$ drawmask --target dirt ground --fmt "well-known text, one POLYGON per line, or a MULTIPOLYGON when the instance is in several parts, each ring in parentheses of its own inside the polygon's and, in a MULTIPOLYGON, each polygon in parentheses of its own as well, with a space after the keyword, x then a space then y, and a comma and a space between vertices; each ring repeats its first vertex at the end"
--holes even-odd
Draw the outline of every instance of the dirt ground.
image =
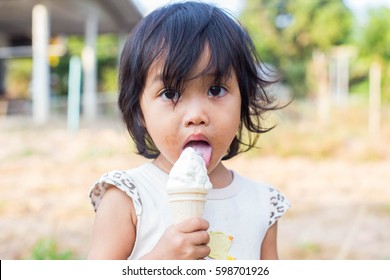
MULTIPOLYGON (((34 246, 41 240, 55 240, 59 251, 71 251, 73 258, 84 259, 88 251, 94 214, 88 198, 89 189, 96 179, 106 172, 113 169, 127 169, 138 165, 146 160, 135 155, 127 134, 119 122, 104 122, 89 128, 83 128, 77 133, 68 132, 63 121, 54 122, 44 127, 35 127, 27 119, 2 118, 0 125, 0 259, 29 259, 34 246)), ((378 159, 357 161, 341 156, 326 158, 320 160, 297 155, 284 157, 274 155, 254 156, 243 154, 229 161, 227 165, 243 175, 257 180, 271 183, 288 197, 293 206, 279 222, 279 254, 281 259, 390 259, 390 157, 386 156, 378 159)))

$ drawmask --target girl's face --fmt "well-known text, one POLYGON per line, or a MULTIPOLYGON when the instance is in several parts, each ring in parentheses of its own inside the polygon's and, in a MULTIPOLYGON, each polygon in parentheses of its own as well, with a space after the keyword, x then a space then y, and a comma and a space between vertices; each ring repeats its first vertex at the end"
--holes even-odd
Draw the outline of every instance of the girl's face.
MULTIPOLYGON (((166 172, 169 172, 173 165, 179 157, 183 149, 188 146, 197 146, 206 151, 206 163, 209 174, 219 165, 222 158, 226 153, 240 125, 240 116, 241 98, 237 79, 234 72, 216 85, 213 73, 207 73, 186 83, 182 92, 165 88, 161 75, 163 68, 162 59, 155 62, 149 69, 144 89, 140 101, 146 128, 160 153, 155 161, 156 165, 166 172)), ((195 76, 205 68, 209 61, 209 52, 207 48, 191 74, 195 76)))

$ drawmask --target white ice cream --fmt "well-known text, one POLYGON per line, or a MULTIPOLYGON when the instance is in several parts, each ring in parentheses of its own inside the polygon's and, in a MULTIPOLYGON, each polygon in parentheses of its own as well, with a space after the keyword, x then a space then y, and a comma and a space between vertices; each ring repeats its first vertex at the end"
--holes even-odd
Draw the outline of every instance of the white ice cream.
POLYGON ((192 147, 187 147, 189 148, 184 149, 181 155, 172 168, 170 172, 169 177, 167 184, 167 189, 174 188, 200 188, 211 189, 212 187, 207 172, 206 165, 203 159, 192 147))

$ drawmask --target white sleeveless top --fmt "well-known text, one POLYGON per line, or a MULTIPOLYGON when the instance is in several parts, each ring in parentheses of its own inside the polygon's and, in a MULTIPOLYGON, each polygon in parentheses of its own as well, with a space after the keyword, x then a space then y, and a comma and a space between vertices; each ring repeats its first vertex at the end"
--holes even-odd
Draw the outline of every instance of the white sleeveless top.
MULTIPOLYGON (((225 188, 210 190, 208 195, 203 217, 210 223, 209 231, 211 240, 209 244, 211 248, 210 258, 217 259, 260 259, 261 245, 267 229, 286 212, 290 205, 288 201, 282 194, 272 187, 249 180, 233 172, 233 182, 225 188)), ((90 196, 93 207, 96 211, 108 185, 116 186, 132 198, 138 220, 135 244, 132 252, 128 259, 138 259, 150 252, 157 243, 164 232, 172 223, 166 190, 168 175, 152 163, 147 163, 137 168, 125 171, 112 171, 102 176, 91 190, 90 196)))

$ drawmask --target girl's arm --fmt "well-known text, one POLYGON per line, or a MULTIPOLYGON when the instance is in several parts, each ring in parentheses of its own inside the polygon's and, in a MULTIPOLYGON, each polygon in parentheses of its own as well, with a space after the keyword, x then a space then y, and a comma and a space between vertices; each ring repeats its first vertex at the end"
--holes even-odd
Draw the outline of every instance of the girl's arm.
MULTIPOLYGON (((121 190, 115 187, 110 187, 106 191, 100 203, 96 213, 92 239, 92 245, 87 259, 127 259, 131 254, 135 243, 137 219, 132 199, 121 190)), ((209 225, 206 220, 199 218, 192 218, 175 225, 168 227, 153 250, 140 259, 201 259, 205 257, 210 253, 210 248, 206 245, 209 241, 209 236, 207 232, 209 225)))
POLYGON ((267 231, 262 243, 261 250, 261 259, 264 260, 276 260, 278 259, 277 246, 277 220, 267 231))
POLYGON ((135 210, 132 199, 119 189, 115 187, 109 187, 106 191, 99 206, 96 213, 93 231, 91 248, 87 259, 127 259, 131 253, 135 242, 137 218, 135 214, 135 210))

